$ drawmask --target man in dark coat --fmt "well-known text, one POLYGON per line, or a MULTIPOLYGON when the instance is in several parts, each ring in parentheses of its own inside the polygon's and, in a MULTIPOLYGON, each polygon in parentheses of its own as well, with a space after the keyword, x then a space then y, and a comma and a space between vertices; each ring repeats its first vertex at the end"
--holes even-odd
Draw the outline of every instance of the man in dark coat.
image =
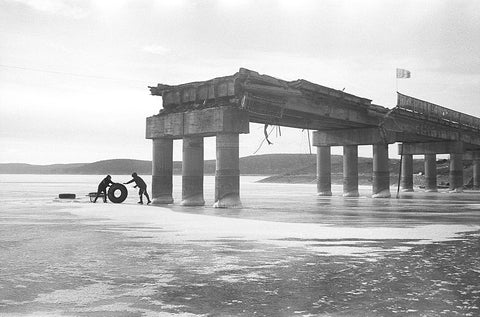
POLYGON ((95 204, 98 198, 101 194, 103 191, 103 200, 105 204, 107 201, 107 187, 108 187, 113 184, 114 184, 111 179, 111 175, 107 175, 100 183, 98 186, 98 188, 96 196, 93 202, 95 204))
POLYGON ((146 195, 145 196, 147 199, 147 204, 150 204, 151 202, 148 194, 146 188, 147 190, 147 186, 143 179, 137 175, 138 174, 134 172, 132 175, 133 179, 123 184, 129 184, 133 182, 135 182, 136 186, 135 184, 134 188, 139 188, 139 193, 140 199, 139 204, 143 204, 142 195, 146 195))

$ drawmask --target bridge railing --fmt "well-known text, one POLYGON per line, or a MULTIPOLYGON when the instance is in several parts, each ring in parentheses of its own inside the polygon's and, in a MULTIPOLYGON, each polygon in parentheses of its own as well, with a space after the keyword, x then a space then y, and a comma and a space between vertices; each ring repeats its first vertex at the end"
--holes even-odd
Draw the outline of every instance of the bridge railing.
POLYGON ((440 121, 463 128, 467 128, 471 129, 480 130, 480 118, 479 118, 431 103, 415 98, 397 92, 397 107, 410 112, 423 115, 429 120, 440 121))

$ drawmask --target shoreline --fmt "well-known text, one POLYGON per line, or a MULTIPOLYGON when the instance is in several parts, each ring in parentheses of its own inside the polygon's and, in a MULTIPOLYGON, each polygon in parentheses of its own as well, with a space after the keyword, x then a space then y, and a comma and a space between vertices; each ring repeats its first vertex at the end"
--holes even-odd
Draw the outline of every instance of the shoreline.
MULTIPOLYGON (((316 175, 312 174, 305 174, 303 175, 275 175, 267 176, 257 181, 257 182, 262 183, 278 183, 305 184, 316 184, 316 175)), ((372 174, 359 174, 358 178, 358 182, 359 186, 363 185, 364 186, 372 185, 372 174)), ((343 185, 343 174, 339 173, 331 173, 331 185, 343 185)), ((413 175, 413 187, 420 187, 425 185, 425 175, 413 175)), ((444 186, 448 184, 449 180, 447 175, 438 175, 437 182, 439 186, 444 186)), ((396 186, 398 183, 398 175, 390 175, 390 186, 396 186)))

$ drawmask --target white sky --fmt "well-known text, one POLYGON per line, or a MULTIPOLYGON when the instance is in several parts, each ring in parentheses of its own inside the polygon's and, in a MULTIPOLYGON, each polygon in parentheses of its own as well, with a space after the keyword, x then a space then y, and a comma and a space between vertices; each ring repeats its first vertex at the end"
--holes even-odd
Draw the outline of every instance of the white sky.
MULTIPOLYGON (((87 162, 115 158, 151 159, 151 141, 145 139, 145 118, 159 112, 161 97, 150 96, 147 86, 159 83, 176 84, 234 74, 241 66, 286 80, 304 79, 370 99, 375 103, 391 108, 395 105, 395 67, 404 68, 412 71, 412 78, 399 81, 399 91, 454 109, 480 117, 480 1, 400 1, 230 0, 172 0, 168 1, 126 0, 0 0, 0 162, 21 162, 37 164, 87 162)), ((307 131, 282 128, 282 137, 272 136, 273 145, 265 145, 256 153, 309 153, 307 131)), ((263 127, 251 124, 251 134, 241 136, 240 156, 252 155, 263 139, 263 127)), ((215 158, 215 139, 207 138, 205 145, 205 159, 215 158)), ((174 160, 181 160, 181 141, 175 141, 174 160)), ((371 156, 371 147, 361 147, 360 156, 371 156)), ((393 146, 389 156, 396 157, 396 151, 393 146)), ((338 147, 331 152, 341 154, 342 149, 338 147)))

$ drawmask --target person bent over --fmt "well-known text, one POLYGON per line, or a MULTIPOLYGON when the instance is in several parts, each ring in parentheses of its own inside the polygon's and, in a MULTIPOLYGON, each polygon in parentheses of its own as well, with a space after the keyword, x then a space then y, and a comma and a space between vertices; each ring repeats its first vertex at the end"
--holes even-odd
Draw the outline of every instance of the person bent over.
POLYGON ((129 184, 133 182, 135 182, 136 186, 135 184, 134 188, 139 188, 139 193, 140 199, 139 204, 143 204, 142 195, 143 197, 144 194, 147 199, 147 204, 150 204, 151 202, 147 190, 147 186, 143 179, 137 175, 138 174, 134 172, 132 175, 133 179, 123 184, 129 184))
POLYGON ((95 204, 99 196, 103 193, 103 200, 105 204, 107 201, 107 187, 108 187, 113 184, 114 184, 111 179, 111 175, 107 175, 100 183, 98 186, 98 188, 96 196, 93 202, 95 204))

